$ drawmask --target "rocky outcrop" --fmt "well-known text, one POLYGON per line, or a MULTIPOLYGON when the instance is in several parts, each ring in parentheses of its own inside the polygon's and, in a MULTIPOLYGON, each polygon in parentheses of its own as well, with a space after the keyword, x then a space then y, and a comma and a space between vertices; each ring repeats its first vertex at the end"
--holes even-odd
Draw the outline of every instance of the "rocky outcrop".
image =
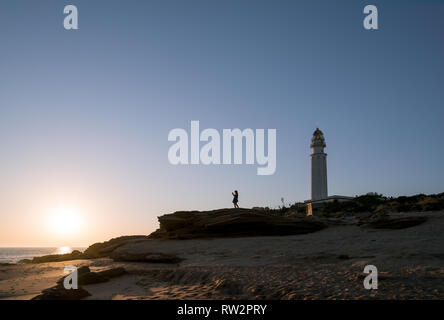
POLYGON ((60 254, 48 255, 39 257, 35 257, 32 259, 25 259, 20 261, 20 263, 39 263, 54 262, 58 262, 71 260, 84 259, 84 257, 83 253, 77 250, 75 250, 70 253, 66 254, 60 254))
MULTIPOLYGON (((101 271, 95 272, 90 271, 89 267, 85 266, 87 267, 82 267, 77 270, 78 274, 78 285, 86 285, 99 283, 108 281, 112 278, 118 277, 123 275, 127 273, 125 269, 122 267, 113 268, 101 271)), ((59 284, 63 284, 65 277, 63 277, 56 282, 59 284)))
POLYGON ((22 263, 36 263, 57 262, 73 260, 86 259, 91 259, 105 257, 109 257, 113 251, 121 246, 125 245, 129 243, 147 240, 148 238, 147 236, 139 235, 133 236, 124 236, 116 238, 100 243, 96 243, 90 246, 86 249, 84 253, 77 250, 67 254, 61 254, 49 255, 38 257, 31 259, 26 259, 19 261, 22 263))
POLYGON ((203 212, 195 211, 180 211, 158 217, 160 228, 148 236, 152 239, 184 239, 207 238, 248 236, 289 235, 304 234, 317 231, 327 227, 324 223, 312 217, 285 217, 266 213, 262 210, 250 209, 222 209, 218 210, 208 211, 203 212))
MULTIPOLYGON (((58 280, 56 285, 50 288, 43 290, 41 294, 33 298, 32 300, 79 300, 88 296, 91 294, 80 286, 76 289, 65 289, 64 284, 64 280, 66 276, 58 280)), ((78 277, 79 278, 92 271, 86 266, 77 269, 78 277)))
POLYGON ((127 273, 124 267, 118 267, 117 268, 113 268, 101 271, 96 273, 106 278, 113 278, 121 276, 126 274, 127 273))
POLYGON ((90 296, 90 293, 84 289, 80 287, 77 289, 72 289, 68 290, 64 288, 63 283, 47 289, 43 290, 41 294, 33 298, 32 300, 79 300, 86 297, 90 296))
POLYGON ((91 296, 89 292, 80 286, 106 282, 113 278, 121 276, 127 273, 125 269, 121 267, 115 268, 110 269, 98 272, 94 272, 90 271, 89 267, 85 266, 77 269, 78 277, 78 289, 64 289, 64 281, 66 276, 59 279, 57 282, 56 286, 43 290, 41 294, 33 298, 33 300, 79 300, 88 296, 91 296))
POLYGON ((116 238, 111 239, 111 240, 100 243, 96 243, 90 246, 85 250, 84 255, 85 258, 96 258, 109 256, 114 250, 122 246, 131 242, 135 242, 147 240, 148 237, 144 235, 136 235, 132 236, 124 236, 116 238))

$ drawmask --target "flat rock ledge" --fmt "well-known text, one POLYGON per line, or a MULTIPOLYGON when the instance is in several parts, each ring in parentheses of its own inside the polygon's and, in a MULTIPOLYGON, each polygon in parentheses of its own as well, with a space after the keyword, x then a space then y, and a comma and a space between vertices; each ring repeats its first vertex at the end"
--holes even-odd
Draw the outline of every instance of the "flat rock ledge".
POLYGON ((186 239, 209 238, 235 237, 248 236, 262 236, 293 235, 310 233, 318 231, 326 227, 327 225, 314 217, 285 217, 277 215, 272 215, 256 209, 222 209, 202 212, 198 211, 181 211, 165 215, 158 217, 160 228, 148 236, 151 239, 186 239))
POLYGON ((152 252, 132 252, 126 248, 121 250, 117 250, 112 253, 110 257, 115 261, 132 262, 138 262, 159 263, 168 263, 175 264, 181 262, 183 259, 171 254, 152 252))

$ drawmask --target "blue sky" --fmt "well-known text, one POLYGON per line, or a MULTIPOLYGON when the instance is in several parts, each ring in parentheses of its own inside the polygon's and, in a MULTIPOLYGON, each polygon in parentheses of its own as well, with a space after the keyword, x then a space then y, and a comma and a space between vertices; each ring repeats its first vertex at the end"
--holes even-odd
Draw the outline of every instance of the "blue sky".
MULTIPOLYGON (((31 1, 9 0, 0 2, 0 215, 4 228, 15 229, 24 221, 33 221, 54 204, 65 203, 83 208, 89 218, 113 221, 99 239, 124 233, 148 233, 157 226, 156 216, 178 210, 231 207, 231 191, 238 188, 241 207, 278 206, 282 196, 287 203, 309 199, 309 146, 311 135, 317 124, 323 130, 327 144, 329 194, 354 195, 374 191, 390 195, 444 192, 443 149, 444 47, 442 36, 444 29, 444 3, 437 1, 231 1, 201 0, 178 1, 31 1), (256 166, 171 166, 168 161, 168 132, 175 127, 189 129, 191 120, 199 120, 201 128, 273 128, 277 129, 277 170, 273 176, 256 176, 256 166), (79 31, 66 31, 63 27, 63 6, 72 3, 79 8, 79 31), (365 4, 375 4, 379 11, 379 31, 368 31, 362 27, 365 4)), ((20 243, 5 235, 0 244, 20 243)))

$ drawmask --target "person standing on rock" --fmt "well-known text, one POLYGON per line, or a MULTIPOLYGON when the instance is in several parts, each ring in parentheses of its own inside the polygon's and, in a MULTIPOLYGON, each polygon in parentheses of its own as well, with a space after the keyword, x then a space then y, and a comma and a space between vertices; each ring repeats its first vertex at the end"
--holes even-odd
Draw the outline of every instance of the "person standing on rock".
POLYGON ((236 189, 233 193, 232 191, 233 199, 233 201, 232 201, 234 205, 234 208, 239 208, 238 203, 237 205, 238 201, 238 192, 236 189))

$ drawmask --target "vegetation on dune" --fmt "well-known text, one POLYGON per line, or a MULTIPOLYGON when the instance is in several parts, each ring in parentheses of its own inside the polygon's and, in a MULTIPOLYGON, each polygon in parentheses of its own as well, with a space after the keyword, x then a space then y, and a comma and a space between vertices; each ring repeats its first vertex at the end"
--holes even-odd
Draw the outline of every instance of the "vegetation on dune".
MULTIPOLYGON (((361 196, 357 196, 350 201, 344 202, 335 201, 317 206, 313 207, 313 214, 318 215, 335 217, 334 216, 357 214, 366 213, 410 212, 416 212, 437 211, 444 210, 444 193, 428 195, 423 194, 419 194, 411 196, 401 196, 396 198, 392 197, 386 197, 381 194, 373 193, 369 193, 361 196)), ((283 199, 281 199, 283 205, 276 209, 262 208, 271 214, 285 216, 306 215, 306 204, 302 202, 298 202, 288 206, 285 205, 283 199)))

